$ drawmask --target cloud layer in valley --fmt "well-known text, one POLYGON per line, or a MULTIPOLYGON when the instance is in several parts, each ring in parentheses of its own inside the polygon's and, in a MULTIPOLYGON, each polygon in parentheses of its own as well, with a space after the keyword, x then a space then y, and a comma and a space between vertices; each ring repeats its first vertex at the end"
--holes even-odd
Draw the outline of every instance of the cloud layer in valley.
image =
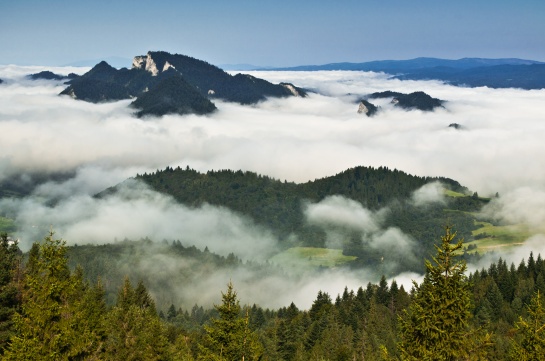
MULTIPOLYGON (((276 83, 283 81, 317 91, 306 98, 271 99, 252 106, 216 102, 219 111, 209 116, 169 116, 139 119, 132 116, 128 101, 92 104, 56 95, 65 87, 61 82, 24 80, 23 76, 44 69, 3 66, 0 70, 0 78, 5 81, 0 87, 0 181, 23 175, 31 177, 34 172, 72 172, 73 176, 63 181, 41 184, 28 198, 0 200, 0 215, 14 218, 21 227, 18 235, 26 246, 44 236, 51 227, 71 243, 102 243, 124 238, 186 239, 220 254, 232 252, 249 259, 273 251, 276 243, 268 230, 258 228, 248 220, 227 210, 208 206, 192 209, 175 204, 172 200, 145 189, 136 197, 120 194, 117 198, 95 199, 93 195, 136 174, 172 166, 189 166, 200 171, 219 169, 247 170, 284 180, 302 182, 332 175, 354 166, 385 166, 421 176, 442 176, 452 178, 483 196, 501 194, 485 211, 505 223, 528 223, 534 236, 527 243, 530 249, 541 250, 545 203, 545 145, 542 139, 545 127, 542 105, 545 99, 545 90, 528 91, 516 89, 460 88, 433 81, 402 81, 388 78, 386 74, 354 72, 251 72, 276 83), (384 90, 404 92, 424 91, 433 97, 446 100, 445 108, 430 112, 399 110, 386 101, 375 101, 383 109, 372 119, 357 113, 356 100, 363 95, 384 90), (448 128, 453 123, 464 125, 463 131, 448 128), (240 244, 229 243, 225 239, 240 239, 240 244), (255 248, 247 247, 248 242, 255 242, 255 248)), ((307 208, 308 221, 329 224, 333 237, 336 225, 363 227, 369 236, 366 240, 381 247, 389 243, 412 245, 397 229, 380 229, 380 216, 347 199, 331 198, 307 208)), ((442 201, 440 187, 431 184, 413 196, 416 205, 442 201)), ((362 282, 344 274, 342 282, 332 275, 329 282, 336 287, 362 282)), ((49 69, 64 74, 85 69, 49 69)), ((327 285, 329 275, 317 284, 327 285)))

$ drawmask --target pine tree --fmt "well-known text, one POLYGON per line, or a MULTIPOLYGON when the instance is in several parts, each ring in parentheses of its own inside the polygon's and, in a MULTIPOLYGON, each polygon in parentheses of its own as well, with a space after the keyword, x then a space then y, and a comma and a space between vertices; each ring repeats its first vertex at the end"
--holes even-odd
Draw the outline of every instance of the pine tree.
POLYGON ((102 359, 107 360, 123 360, 127 361, 154 360, 165 360, 171 357, 173 351, 168 342, 166 335, 166 329, 156 312, 155 305, 145 286, 140 281, 137 287, 133 288, 128 276, 119 290, 115 307, 109 312, 105 320, 108 336, 104 346, 105 353, 102 359))
POLYGON ((545 310, 540 292, 538 291, 532 298, 527 308, 528 315, 526 318, 520 317, 515 326, 519 334, 519 340, 513 341, 513 346, 511 354, 512 359, 518 361, 545 360, 545 310))
POLYGON ((467 279, 465 275, 466 265, 464 261, 458 261, 459 252, 462 248, 463 240, 453 243, 457 233, 451 232, 451 227, 446 227, 445 235, 441 237, 441 245, 436 247, 437 255, 432 258, 433 262, 426 260, 426 275, 421 286, 414 283, 415 293, 413 301, 405 312, 404 317, 400 318, 400 336, 399 351, 403 360, 453 360, 468 359, 483 351, 489 339, 470 327, 471 313, 471 293, 467 279))
POLYGON ((16 277, 19 269, 20 255, 20 251, 16 242, 10 242, 6 233, 0 234, 0 354, 1 356, 7 345, 10 338, 14 332, 13 317, 20 305, 16 283, 16 277))
POLYGON ((241 308, 235 291, 231 282, 229 282, 226 293, 222 293, 222 304, 214 306, 219 314, 219 318, 213 319, 210 325, 205 326, 205 334, 202 341, 199 345, 199 360, 222 360, 231 361, 238 360, 247 361, 258 360, 262 352, 262 347, 257 338, 256 334, 250 330, 248 312, 245 317, 241 317, 241 308))
POLYGON ((43 243, 33 246, 26 273, 23 280, 21 310, 14 317, 16 333, 11 339, 11 343, 4 356, 6 360, 49 360, 82 359, 98 356, 103 335, 99 326, 105 308, 100 290, 89 288, 83 281, 81 270, 71 274, 67 264, 65 243, 61 240, 55 240, 51 231, 43 243))

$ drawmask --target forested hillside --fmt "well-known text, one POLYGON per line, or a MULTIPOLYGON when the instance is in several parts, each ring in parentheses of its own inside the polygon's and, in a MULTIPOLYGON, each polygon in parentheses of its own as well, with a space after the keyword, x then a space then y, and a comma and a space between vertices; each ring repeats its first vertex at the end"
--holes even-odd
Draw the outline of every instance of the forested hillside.
MULTIPOLYGON (((285 182, 250 172, 225 170, 200 173, 188 167, 184 169, 168 167, 164 170, 149 174, 138 175, 136 179, 144 182, 155 190, 172 196, 179 202, 195 208, 205 203, 225 207, 249 217, 275 234, 284 248, 293 246, 294 236, 300 246, 327 247, 328 234, 322 225, 309 222, 305 213, 309 204, 317 204, 335 195, 357 202, 372 212, 381 212, 381 225, 384 229, 395 228, 412 237, 418 245, 415 250, 416 258, 401 254, 391 255, 390 259, 396 266, 389 271, 393 273, 405 270, 422 271, 421 259, 434 252, 432 241, 439 236, 441 227, 447 224, 455 225, 460 235, 469 240, 473 238, 472 231, 476 229, 474 213, 489 201, 478 197, 445 197, 439 202, 432 202, 423 206, 414 202, 412 197, 415 191, 430 183, 440 182, 444 188, 461 194, 470 192, 455 181, 445 178, 419 177, 383 167, 378 168, 360 167, 349 169, 336 175, 300 184, 285 182)), ((347 228, 339 230, 343 233, 343 241, 337 246, 343 248, 343 254, 358 257, 352 266, 357 267, 378 265, 384 257, 383 251, 362 241, 362 231, 347 228)), ((104 197, 116 191, 114 187, 98 195, 104 197)))
POLYGON ((436 255, 425 263, 427 272, 423 282, 408 291, 394 281, 389 282, 383 277, 378 284, 369 283, 353 290, 346 288, 342 294, 334 295, 319 291, 310 309, 302 310, 293 303, 277 309, 265 309, 249 300, 239 299, 236 284, 229 282, 224 293, 217 290, 217 303, 212 310, 198 305, 183 309, 176 301, 167 307, 158 307, 143 281, 118 280, 118 293, 114 300, 105 300, 103 281, 91 284, 84 280, 85 268, 69 268, 66 245, 51 234, 40 243, 35 243, 27 257, 23 258, 16 244, 8 242, 6 234, 0 239, 0 354, 4 360, 67 360, 71 359, 100 360, 233 360, 412 360, 437 359, 460 360, 465 359, 500 360, 542 360, 545 356, 545 312, 542 293, 545 289, 545 262, 538 254, 537 259, 532 254, 517 266, 501 260, 466 277, 466 263, 458 258, 464 244, 448 226, 437 244, 436 255), (445 332, 457 337, 444 337, 445 332))

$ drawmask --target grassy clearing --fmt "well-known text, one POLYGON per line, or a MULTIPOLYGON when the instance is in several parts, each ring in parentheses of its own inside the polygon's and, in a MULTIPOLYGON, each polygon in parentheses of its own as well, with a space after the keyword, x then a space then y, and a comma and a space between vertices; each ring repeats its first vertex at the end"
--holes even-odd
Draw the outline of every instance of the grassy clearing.
POLYGON ((321 267, 325 267, 330 268, 342 265, 357 259, 353 256, 344 256, 341 249, 316 248, 310 247, 293 247, 271 258, 270 262, 281 266, 287 269, 296 270, 309 270, 321 267))
POLYGON ((475 237, 482 237, 472 242, 468 242, 465 246, 473 245, 478 246, 476 250, 480 253, 486 252, 494 250, 503 249, 517 246, 521 244, 532 235, 526 226, 521 224, 504 226, 495 226, 486 222, 477 222, 476 220, 475 224, 480 227, 472 232, 475 237))
POLYGON ((444 189, 444 192, 445 196, 452 197, 467 197, 467 195, 462 193, 456 192, 448 189, 444 189))
POLYGON ((10 219, 2 217, 0 217, 0 232, 5 232, 9 233, 10 232, 14 232, 16 227, 14 221, 10 219))

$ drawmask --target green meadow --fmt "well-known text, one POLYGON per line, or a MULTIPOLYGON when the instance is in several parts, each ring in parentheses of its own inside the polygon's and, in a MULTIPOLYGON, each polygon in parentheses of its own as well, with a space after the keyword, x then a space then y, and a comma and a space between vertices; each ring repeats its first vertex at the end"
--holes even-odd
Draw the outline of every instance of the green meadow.
POLYGON ((341 249, 333 249, 309 247, 293 247, 274 256, 269 260, 274 264, 280 265, 284 268, 292 270, 310 270, 322 267, 330 268, 342 265, 357 259, 355 256, 344 256, 341 249))

